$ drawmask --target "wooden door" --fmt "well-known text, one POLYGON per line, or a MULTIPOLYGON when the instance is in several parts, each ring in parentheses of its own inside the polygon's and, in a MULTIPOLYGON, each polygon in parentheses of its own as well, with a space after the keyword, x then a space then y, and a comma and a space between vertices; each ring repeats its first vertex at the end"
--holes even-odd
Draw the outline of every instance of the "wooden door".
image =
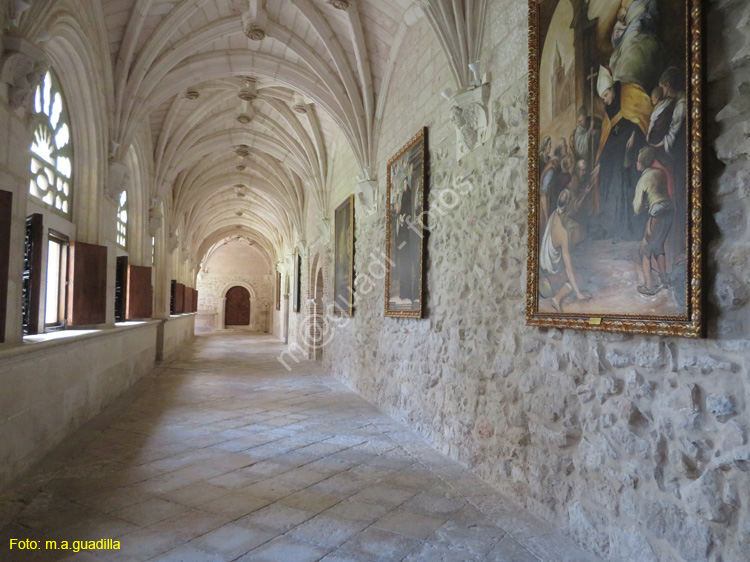
POLYGON ((228 291, 226 296, 225 321, 225 326, 248 326, 250 323, 250 294, 246 288, 239 286, 235 286, 228 291))

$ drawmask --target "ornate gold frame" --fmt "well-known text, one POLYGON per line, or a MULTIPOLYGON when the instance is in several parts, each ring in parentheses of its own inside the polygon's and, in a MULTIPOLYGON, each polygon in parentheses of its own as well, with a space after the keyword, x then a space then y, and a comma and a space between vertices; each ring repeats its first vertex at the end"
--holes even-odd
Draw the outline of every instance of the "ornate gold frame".
MULTIPOLYGON (((420 305, 419 310, 391 310, 390 305, 390 276, 392 260, 391 253, 391 211, 390 206, 392 186, 391 170, 394 163, 408 151, 422 142, 422 159, 423 163, 422 174, 422 209, 424 214, 426 208, 428 185, 428 127, 424 127, 409 140, 388 162, 387 171, 387 187, 385 211, 386 215, 386 264, 384 313, 386 317, 423 318, 424 314, 425 277, 424 272, 427 230, 423 224, 420 248, 420 257, 419 264, 420 268, 419 299, 420 305)), ((426 213, 422 216, 427 217, 426 213)))
MULTIPOLYGON (((336 235, 336 226, 338 222, 339 212, 343 210, 346 206, 350 206, 350 233, 349 240, 350 264, 350 274, 349 301, 348 303, 349 307, 348 311, 342 310, 338 305, 334 304, 334 316, 352 317, 354 313, 354 273, 355 269, 354 264, 355 220, 354 221, 355 207, 355 195, 351 195, 336 208, 334 215, 334 238, 336 235)), ((334 239, 334 293, 338 285, 336 277, 336 264, 337 262, 335 253, 337 249, 337 243, 334 239)), ((336 303, 337 295, 334 294, 334 303, 336 303)))
POLYGON ((533 326, 689 337, 702 337, 704 332, 702 309, 702 113, 703 85, 702 10, 700 0, 686 0, 686 30, 688 58, 686 62, 686 92, 689 102, 688 120, 689 192, 687 213, 688 229, 687 297, 686 302, 687 314, 684 318, 613 315, 594 318, 565 313, 553 314, 539 312, 538 303, 539 233, 537 197, 540 189, 538 160, 535 156, 539 151, 539 69, 541 49, 539 42, 539 4, 547 0, 529 0, 529 146, 528 170, 529 182, 528 245, 526 307, 526 323, 533 326))

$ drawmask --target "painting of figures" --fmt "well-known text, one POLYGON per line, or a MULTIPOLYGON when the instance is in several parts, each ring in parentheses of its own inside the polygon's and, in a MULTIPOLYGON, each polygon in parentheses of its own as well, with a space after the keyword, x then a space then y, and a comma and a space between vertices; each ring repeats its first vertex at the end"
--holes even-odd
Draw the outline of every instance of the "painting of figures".
POLYGON ((526 320, 533 325, 700 336, 700 156, 700 2, 694 0, 530 0, 529 261, 526 320))
POLYGON ((345 316, 352 316, 354 304, 354 196, 350 196, 335 210, 335 260, 334 283, 335 291, 334 314, 345 316))
POLYGON ((385 315, 395 317, 410 317, 421 318, 423 314, 423 279, 424 245, 426 230, 424 217, 427 170, 425 158, 427 142, 427 132, 426 128, 412 138, 390 161, 388 166, 387 215, 387 243, 385 315))

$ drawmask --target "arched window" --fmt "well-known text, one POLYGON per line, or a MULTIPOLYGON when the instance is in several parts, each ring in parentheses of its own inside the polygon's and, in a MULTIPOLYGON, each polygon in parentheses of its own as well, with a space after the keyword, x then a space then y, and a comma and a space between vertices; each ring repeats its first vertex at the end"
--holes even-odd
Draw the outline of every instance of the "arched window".
POLYGON ((52 71, 48 71, 35 93, 34 104, 35 112, 32 119, 31 173, 29 191, 32 196, 41 200, 58 213, 70 219, 71 213, 72 176, 73 150, 69 117, 59 81, 52 71))
POLYGON ((128 214, 127 190, 124 190, 121 195, 119 201, 117 215, 117 245, 126 250, 127 246, 127 236, 128 214))

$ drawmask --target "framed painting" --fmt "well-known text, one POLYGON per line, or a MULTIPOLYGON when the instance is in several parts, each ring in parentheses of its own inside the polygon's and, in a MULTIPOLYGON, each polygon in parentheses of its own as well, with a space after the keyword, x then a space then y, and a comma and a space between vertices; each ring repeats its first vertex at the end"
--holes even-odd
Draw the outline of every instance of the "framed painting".
POLYGON ((276 276, 276 296, 275 307, 277 311, 281 311, 281 273, 277 271, 276 276))
POLYGON ((334 288, 335 292, 334 307, 334 314, 342 316, 353 316, 354 306, 354 195, 347 198, 335 211, 335 241, 334 245, 335 251, 334 288))
POLYGON ((702 158, 701 136, 702 52, 701 3, 697 0, 529 0, 529 184, 527 324, 538 326, 696 337, 702 336, 701 220, 702 158))
POLYGON ((295 266, 295 280, 294 291, 293 312, 299 313, 301 308, 301 296, 302 278, 301 280, 302 272, 302 257, 299 251, 296 255, 295 266))
POLYGON ((389 317, 403 317, 422 318, 424 311, 424 283, 425 240, 427 232, 425 205, 428 186, 427 139, 426 126, 390 159, 387 170, 386 249, 385 315, 389 317))

